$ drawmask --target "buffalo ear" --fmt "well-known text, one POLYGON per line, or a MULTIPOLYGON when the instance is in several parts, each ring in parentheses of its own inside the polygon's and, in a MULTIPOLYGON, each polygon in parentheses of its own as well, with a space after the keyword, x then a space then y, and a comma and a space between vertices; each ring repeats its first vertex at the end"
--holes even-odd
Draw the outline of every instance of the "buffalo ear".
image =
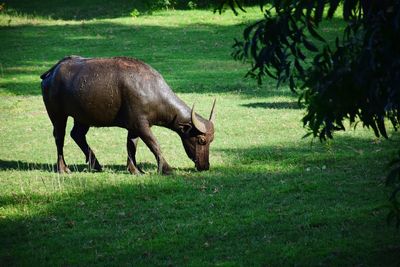
POLYGON ((179 128, 181 132, 181 133, 185 134, 188 134, 192 128, 192 125, 189 123, 179 123, 179 128))
POLYGON ((194 110, 195 105, 193 105, 191 112, 191 120, 193 125, 199 132, 203 133, 203 134, 207 132, 207 129, 205 124, 197 118, 197 117, 194 110))

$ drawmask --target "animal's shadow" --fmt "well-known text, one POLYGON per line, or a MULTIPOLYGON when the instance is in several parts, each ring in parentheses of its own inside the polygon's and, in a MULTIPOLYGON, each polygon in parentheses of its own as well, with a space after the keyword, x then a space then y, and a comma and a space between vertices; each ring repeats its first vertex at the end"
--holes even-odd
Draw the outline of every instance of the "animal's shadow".
MULTIPOLYGON (((38 163, 28 162, 17 160, 19 161, 13 160, 4 160, 0 159, 0 171, 10 170, 27 171, 37 170, 41 171, 50 172, 56 172, 56 164, 44 163, 38 163)), ((125 165, 120 165, 116 164, 108 165, 103 165, 103 171, 120 172, 124 172, 128 173, 127 166, 125 165)), ((89 168, 87 164, 70 164, 69 167, 72 172, 89 172, 89 168)), ((146 172, 151 172, 158 167, 152 163, 144 162, 137 165, 146 172)))
POLYGON ((300 109, 302 108, 299 104, 298 102, 254 102, 256 103, 243 104, 242 106, 250 108, 255 108, 274 109, 300 109))

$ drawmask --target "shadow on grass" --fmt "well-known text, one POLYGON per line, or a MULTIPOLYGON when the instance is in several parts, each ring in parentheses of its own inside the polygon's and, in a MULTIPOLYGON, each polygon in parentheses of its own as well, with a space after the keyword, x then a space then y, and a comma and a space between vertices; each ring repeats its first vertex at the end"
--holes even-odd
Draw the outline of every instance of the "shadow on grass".
MULTIPOLYGON (((56 172, 56 165, 54 164, 39 163, 20 161, 8 160, 4 160, 0 159, 0 171, 12 170, 19 171, 28 171, 37 170, 47 172, 56 172)), ((114 164, 112 165, 102 165, 104 170, 109 170, 115 172, 128 173, 126 165, 118 165, 114 164)), ((68 166, 72 172, 88 172, 88 164, 72 164, 68 166)), ((156 165, 148 162, 144 162, 142 163, 138 163, 138 166, 144 170, 156 169, 156 165)))
POLYGON ((274 109, 301 109, 301 108, 298 103, 299 102, 254 102, 256 103, 243 104, 242 106, 251 108, 255 108, 274 109))
MULTIPOLYGON (((152 176, 137 179, 118 174, 108 182, 96 176, 90 178, 74 177, 62 181, 79 190, 66 192, 24 193, 1 194, 0 206, 36 210, 28 215, 3 217, 0 221, 1 246, 0 263, 8 265, 122 265, 131 264, 136 266, 161 265, 270 265, 274 266, 293 265, 393 265, 400 264, 398 238, 385 224, 384 219, 386 211, 379 208, 384 200, 375 177, 381 173, 382 162, 375 160, 386 153, 376 150, 376 146, 367 140, 350 138, 340 138, 335 159, 321 146, 281 146, 218 150, 231 162, 205 172, 166 177, 152 176), (81 179, 86 179, 85 186, 78 186, 81 179), (310 171, 305 170, 307 166, 318 167, 318 171, 314 168, 310 171), (319 167, 329 163, 326 171, 319 167), (272 168, 278 163, 281 167, 277 169, 272 168), (347 170, 335 171, 347 166, 347 170), (360 149, 365 151, 357 155, 360 149)), ((2 161, 1 165, 16 168, 22 163, 2 161)), ((47 166, 38 164, 47 172, 47 166)))
POLYGON ((35 4, 32 4, 32 1, 24 0, 4 0, 9 13, 15 11, 19 14, 24 14, 30 16, 50 17, 54 19, 75 20, 109 18, 114 18, 124 16, 129 16, 131 11, 134 9, 138 9, 142 12, 148 11, 152 1, 143 1, 119 0, 118 4, 110 5, 109 1, 103 0, 78 1, 76 0, 67 1, 61 0, 45 1, 35 1, 35 4))
MULTIPOLYGON (((120 183, 92 190, 85 190, 82 194, 71 192, 66 198, 18 194, 0 198, 1 206, 18 205, 47 207, 42 214, 19 219, 3 218, 0 222, 0 232, 3 251, 0 255, 0 263, 11 265, 91 265, 95 264, 116 265, 132 264, 136 266, 173 265, 219 265, 223 264, 256 265, 267 263, 277 267, 287 264, 315 265, 322 262, 326 265, 358 264, 399 263, 397 241, 391 230, 381 223, 381 217, 385 214, 370 209, 360 200, 350 207, 343 207, 335 200, 338 196, 334 191, 325 187, 307 192, 285 191, 279 190, 283 175, 259 174, 251 180, 241 180, 245 173, 232 174, 231 170, 224 170, 231 175, 216 176, 206 179, 195 179, 183 180, 178 178, 159 180, 151 184, 120 183), (307 249, 303 248, 306 241, 307 249)), ((370 199, 375 199, 375 195, 368 192, 370 199)), ((350 198, 347 193, 340 198, 350 198)))

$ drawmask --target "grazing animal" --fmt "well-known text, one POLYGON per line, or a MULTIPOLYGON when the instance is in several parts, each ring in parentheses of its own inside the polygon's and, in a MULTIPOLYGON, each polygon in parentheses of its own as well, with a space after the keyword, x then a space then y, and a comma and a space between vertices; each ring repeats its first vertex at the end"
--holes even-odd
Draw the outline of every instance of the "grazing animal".
POLYGON ((138 138, 142 139, 154 155, 158 165, 158 173, 167 174, 171 173, 171 168, 163 156, 159 144, 150 129, 154 124, 171 129, 179 135, 188 156, 195 164, 196 169, 200 171, 209 169, 209 146, 214 137, 215 100, 212 108, 209 120, 203 118, 197 114, 180 99, 173 92, 159 73, 148 65, 136 59, 123 57, 105 58, 85 58, 77 56, 69 56, 62 59, 50 69, 40 76, 42 80, 41 85, 44 103, 53 126, 53 133, 57 149, 57 171, 61 173, 69 173, 70 171, 64 159, 63 150, 66 124, 68 116, 74 117, 74 125, 70 135, 84 153, 90 170, 101 171, 102 167, 87 142, 85 136, 91 126, 100 127, 118 126, 128 130, 127 143, 128 158, 127 163, 127 169, 133 174, 138 174, 143 172, 137 165, 135 156, 138 138))

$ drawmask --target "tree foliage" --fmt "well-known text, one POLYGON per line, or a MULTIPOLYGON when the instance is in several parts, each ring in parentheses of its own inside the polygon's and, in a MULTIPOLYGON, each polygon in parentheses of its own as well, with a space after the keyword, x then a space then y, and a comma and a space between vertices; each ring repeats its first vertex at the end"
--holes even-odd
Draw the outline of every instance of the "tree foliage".
MULTIPOLYGON (((287 81, 291 90, 299 94, 299 101, 306 107, 306 114, 302 120, 304 124, 309 130, 308 134, 321 139, 332 138, 334 131, 345 129, 343 122, 349 120, 353 126, 360 122, 366 127, 371 128, 377 136, 388 137, 385 122, 389 120, 395 129, 400 125, 400 0, 382 0, 378 1, 358 0, 289 0, 285 1, 273 0, 259 0, 260 7, 264 14, 264 18, 248 26, 243 33, 243 40, 235 40, 233 57, 240 60, 249 59, 252 65, 247 75, 256 78, 260 84, 265 76, 269 76, 277 80, 277 85, 287 81), (331 19, 339 10, 346 24, 343 33, 333 42, 328 42, 318 33, 318 27, 323 19, 331 19)), ((390 218, 397 218, 398 226, 400 222, 400 207, 397 199, 400 194, 400 155, 398 160, 393 162, 395 166, 389 176, 388 182, 396 185, 396 189, 391 198, 394 209, 390 218)), ((220 12, 228 5, 236 15, 243 8, 243 2, 239 0, 222 0, 217 8, 220 12)))

